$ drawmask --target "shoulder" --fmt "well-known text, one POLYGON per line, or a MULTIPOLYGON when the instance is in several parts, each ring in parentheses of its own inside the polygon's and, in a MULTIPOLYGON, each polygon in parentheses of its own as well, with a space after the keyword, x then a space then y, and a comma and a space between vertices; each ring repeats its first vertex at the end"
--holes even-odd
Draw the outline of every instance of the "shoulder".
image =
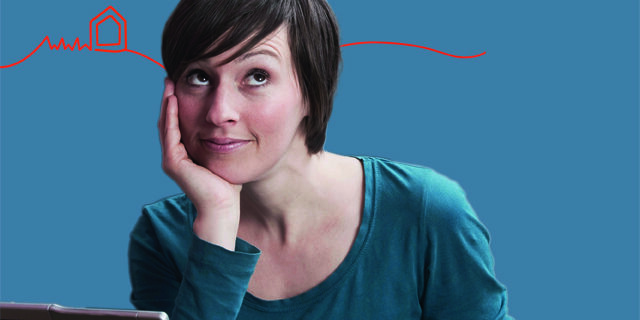
POLYGON ((428 167, 373 157, 362 157, 363 161, 370 163, 375 179, 377 189, 381 189, 375 192, 385 198, 396 198, 398 202, 407 202, 418 211, 423 224, 427 230, 432 229, 447 230, 465 228, 464 224, 475 221, 477 217, 467 199, 465 192, 457 182, 442 174, 428 167))
POLYGON ((458 183, 433 169, 424 166, 394 161, 382 158, 372 157, 362 157, 363 161, 370 164, 377 184, 385 188, 397 189, 404 192, 409 191, 410 194, 415 194, 424 197, 426 206, 438 208, 449 205, 455 205, 462 201, 466 203, 466 198, 465 193, 458 183))

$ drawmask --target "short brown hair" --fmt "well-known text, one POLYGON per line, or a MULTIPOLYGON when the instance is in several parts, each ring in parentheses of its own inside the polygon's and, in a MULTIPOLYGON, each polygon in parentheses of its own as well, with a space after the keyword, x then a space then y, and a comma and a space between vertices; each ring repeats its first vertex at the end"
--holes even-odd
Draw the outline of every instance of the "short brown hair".
POLYGON ((168 76, 176 82, 188 65, 196 61, 216 56, 246 41, 246 44, 224 63, 229 62, 250 50, 266 37, 283 25, 288 27, 288 39, 294 66, 303 97, 309 109, 309 115, 304 119, 305 141, 309 153, 313 154, 322 150, 325 141, 327 124, 331 113, 341 60, 338 25, 332 10, 326 0, 181 0, 165 25, 162 42, 162 57, 168 76))

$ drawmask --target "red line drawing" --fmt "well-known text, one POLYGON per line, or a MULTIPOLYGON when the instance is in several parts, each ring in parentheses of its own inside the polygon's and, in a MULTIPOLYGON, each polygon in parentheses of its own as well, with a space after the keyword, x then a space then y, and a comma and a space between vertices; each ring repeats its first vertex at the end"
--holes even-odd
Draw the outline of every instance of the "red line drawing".
POLYGON ((64 38, 61 38, 58 45, 52 44, 48 35, 44 37, 38 46, 30 53, 22 59, 14 63, 8 65, 0 66, 0 68, 7 68, 15 66, 23 62, 40 49, 43 44, 47 42, 50 50, 58 50, 62 47, 65 50, 69 50, 73 51, 77 48, 80 51, 86 48, 90 51, 111 52, 115 53, 126 52, 133 53, 145 58, 153 62, 164 69, 163 65, 146 55, 127 48, 127 28, 126 19, 116 10, 111 6, 109 6, 89 21, 89 43, 81 45, 78 36, 72 44, 66 44, 64 38), (105 42, 101 42, 99 36, 100 25, 108 21, 113 21, 118 28, 118 42, 111 43, 105 42), (103 16, 103 18, 94 25, 94 22, 103 16), (110 10, 113 14, 106 15, 110 10), (95 42, 93 35, 95 32, 95 42))
POLYGON ((399 45, 404 46, 415 47, 428 50, 448 56, 456 58, 464 58, 466 59, 471 58, 475 58, 486 54, 486 51, 479 54, 474 55, 470 56, 463 56, 455 55, 444 52, 434 49, 428 47, 411 44, 395 42, 379 41, 367 41, 363 42, 357 42, 346 44, 341 45, 341 47, 345 47, 349 46, 365 44, 382 44, 399 45))
POLYGON ((97 47, 94 51, 109 52, 127 52, 127 24, 125 19, 111 5, 104 10, 90 20, 90 37, 91 49, 94 45, 97 47), (99 40, 99 26, 104 23, 109 19, 117 24, 118 30, 118 43, 101 43, 99 40), (105 46, 109 47, 113 46, 118 48, 100 48, 105 46), (122 23, 121 23, 112 15, 115 14, 122 23), (94 22, 104 16, 100 21, 94 24, 94 22), (92 37, 92 36, 95 31, 95 42, 92 37), (109 10, 113 12, 112 14, 108 14, 109 10))
MULTIPOLYGON (((96 31, 98 30, 99 26, 103 23, 108 19, 110 19, 115 22, 118 26, 118 31, 119 29, 118 36, 118 41, 114 43, 102 43, 99 38, 99 32, 96 32, 96 44, 99 46, 117 46, 121 44, 122 40, 120 29, 121 25, 111 14, 100 21, 96 26, 96 31)), ((125 34, 126 36, 126 31, 125 34)))
MULTIPOLYGON (((126 19, 120 15, 120 13, 111 6, 109 6, 90 20, 89 44, 80 45, 78 36, 71 45, 66 44, 63 37, 57 45, 52 44, 48 35, 44 37, 38 46, 30 53, 19 61, 8 65, 0 66, 0 68, 7 68, 15 66, 23 62, 40 49, 43 44, 48 41, 49 50, 59 50, 61 46, 64 50, 74 51, 75 47, 80 51, 86 48, 90 51, 111 52, 116 53, 127 52, 136 54, 151 61, 164 69, 164 66, 155 60, 144 54, 131 50, 127 48, 127 26, 126 19), (118 41, 113 43, 101 42, 99 36, 100 25, 109 21, 114 22, 118 28, 118 41), (94 22, 103 16, 103 18, 94 25, 94 22), (95 31, 95 43, 92 37, 95 31), (111 10, 113 14, 106 15, 111 10)), ((404 43, 383 41, 364 41, 344 44, 340 47, 345 47, 364 44, 384 44, 414 47, 428 50, 448 56, 456 58, 462 58, 466 59, 479 57, 487 53, 485 52, 471 56, 463 56, 455 55, 427 47, 418 45, 404 43)))

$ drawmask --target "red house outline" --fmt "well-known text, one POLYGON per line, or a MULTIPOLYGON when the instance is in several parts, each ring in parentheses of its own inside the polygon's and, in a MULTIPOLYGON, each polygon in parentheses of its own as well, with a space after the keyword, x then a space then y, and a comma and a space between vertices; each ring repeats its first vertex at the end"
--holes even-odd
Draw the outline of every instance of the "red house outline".
POLYGON ((96 24, 96 31, 100 30, 100 25, 106 21, 106 20, 110 19, 118 25, 118 40, 117 42, 109 43, 105 43, 101 42, 99 36, 99 32, 96 32, 96 39, 97 45, 102 46, 117 46, 121 44, 122 40, 121 32, 120 31, 122 28, 121 24, 112 16, 114 15, 109 15, 96 24))
POLYGON ((90 21, 90 44, 91 50, 107 52, 122 52, 127 51, 127 29, 126 20, 111 6, 109 6, 92 19, 90 21), (99 26, 109 19, 112 19, 118 27, 118 42, 114 43, 101 43, 99 40, 99 26), (95 41, 93 36, 95 30, 95 41), (101 19, 96 23, 95 23, 97 19, 101 19))

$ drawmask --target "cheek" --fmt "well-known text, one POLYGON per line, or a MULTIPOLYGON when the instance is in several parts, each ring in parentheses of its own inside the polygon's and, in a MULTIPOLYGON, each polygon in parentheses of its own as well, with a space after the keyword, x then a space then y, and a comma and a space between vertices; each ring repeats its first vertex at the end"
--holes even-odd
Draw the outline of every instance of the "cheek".
POLYGON ((295 132, 304 114, 304 111, 298 95, 285 92, 274 99, 270 101, 269 105, 263 107, 249 114, 252 118, 252 123, 256 124, 260 124, 261 133, 266 134, 284 136, 290 135, 295 132))
POLYGON ((197 122, 199 118, 201 118, 200 114, 201 110, 196 100, 191 97, 177 96, 178 104, 178 114, 181 130, 188 130, 194 126, 197 122))

